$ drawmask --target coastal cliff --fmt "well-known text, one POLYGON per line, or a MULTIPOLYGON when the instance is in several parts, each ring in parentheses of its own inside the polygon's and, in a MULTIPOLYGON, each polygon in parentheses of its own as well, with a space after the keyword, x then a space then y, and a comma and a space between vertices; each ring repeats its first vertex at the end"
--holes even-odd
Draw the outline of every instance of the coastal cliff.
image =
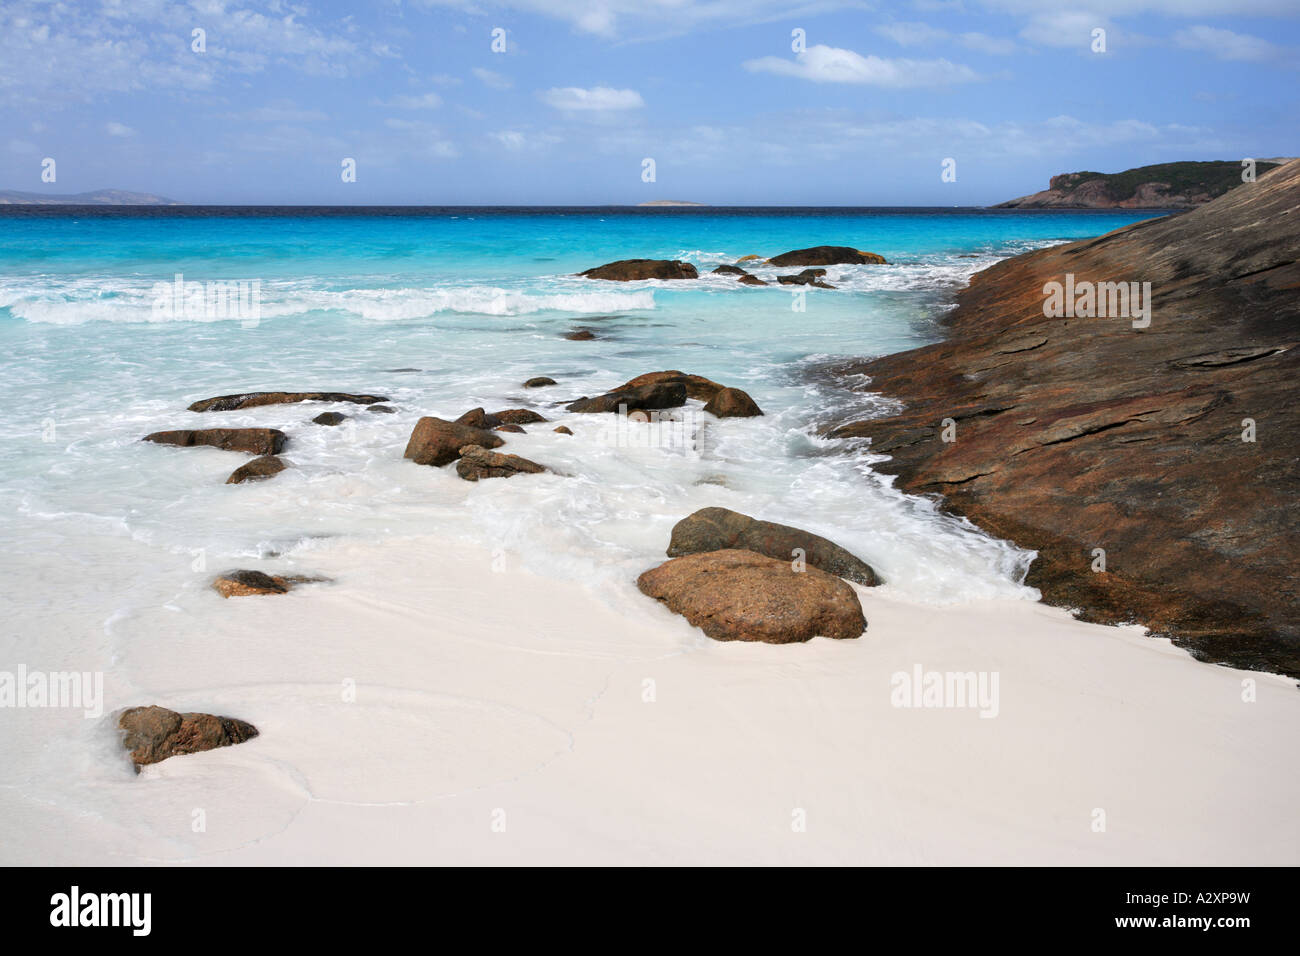
MULTIPOLYGON (((1189 208, 1204 204, 1243 184, 1241 162, 1214 161, 1210 162, 1176 162, 1140 167, 1113 174, 1086 171, 1067 173, 1051 177, 1047 190, 997 204, 995 208, 1189 208)), ((1277 167, 1278 163, 1259 159, 1254 168, 1257 177, 1277 167)))
POLYGON ((843 371, 871 377, 865 388, 903 401, 900 414, 839 426, 836 437, 869 437, 871 450, 891 457, 878 466, 909 492, 942 494, 946 508, 965 515, 991 533, 1038 552, 1026 579, 1050 603, 1079 609, 1082 619, 1106 623, 1138 622, 1204 660, 1300 677, 1300 621, 1296 577, 1300 547, 1294 511, 1300 486, 1300 419, 1296 406, 1300 351, 1300 161, 1293 161, 1189 213, 1133 224, 1097 238, 1060 245, 1004 261, 974 276, 946 320, 950 338, 937 344, 852 365, 843 371), (1105 292, 1100 283, 1136 283, 1126 310, 1115 285, 1105 292))

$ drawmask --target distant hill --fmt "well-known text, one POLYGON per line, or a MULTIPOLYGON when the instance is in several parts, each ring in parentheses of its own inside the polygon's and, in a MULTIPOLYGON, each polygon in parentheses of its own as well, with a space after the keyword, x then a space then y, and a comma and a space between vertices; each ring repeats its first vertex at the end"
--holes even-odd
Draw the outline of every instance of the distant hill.
POLYGON ((113 189, 107 189, 75 194, 53 194, 0 190, 0 204, 30 204, 47 205, 70 204, 97 205, 179 205, 184 204, 164 197, 113 189))
POLYGON ((692 201, 670 200, 655 200, 638 203, 637 205, 645 207, 664 206, 703 206, 707 204, 692 201))
MULTIPOLYGON (((1111 174, 1089 171, 1066 173, 1052 177, 1047 190, 998 204, 994 208, 1182 208, 1198 206, 1222 195, 1243 182, 1241 161, 1209 161, 1205 162, 1180 162, 1150 165, 1111 174)), ((1279 162, 1256 160, 1256 177, 1276 167, 1279 162)))

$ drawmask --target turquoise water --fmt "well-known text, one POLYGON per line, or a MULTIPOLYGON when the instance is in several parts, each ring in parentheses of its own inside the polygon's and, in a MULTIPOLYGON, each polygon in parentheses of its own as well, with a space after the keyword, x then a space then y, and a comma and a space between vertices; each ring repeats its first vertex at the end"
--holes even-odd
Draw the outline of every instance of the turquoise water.
POLYGON ((0 531, 5 541, 5 615, 31 633, 54 629, 124 642, 138 610, 166 605, 189 615, 220 613, 207 585, 213 571, 233 566, 306 571, 330 547, 409 548, 412 575, 433 540, 483 545, 539 573, 580 580, 635 609, 635 575, 661 559, 672 523, 701 506, 720 505, 823 532, 870 561, 904 600, 937 603, 1034 594, 1020 585, 1029 556, 892 489, 859 446, 817 438, 819 422, 884 407, 877 399, 848 392, 823 373, 827 363, 914 347, 939 337, 937 320, 972 273, 1008 255, 1117 228, 1150 214, 953 211, 503 211, 460 209, 415 214, 217 215, 0 215, 0 397, 6 439, 0 451, 0 531), (475 484, 401 459, 406 440, 421 414, 453 418, 479 404, 490 409, 527 406, 574 430, 572 438, 539 426, 508 438, 507 450, 546 464, 555 474, 475 484), (647 425, 636 435, 612 429, 606 416, 567 415, 562 402, 603 391, 643 372, 669 368, 695 373, 748 390, 768 414, 759 419, 715 421, 693 404, 677 427, 647 425), (749 288, 707 271, 748 254, 770 255, 814 244, 842 244, 881 253, 890 265, 828 267, 833 290, 808 290, 802 305, 788 287, 749 288), (269 482, 235 487, 222 483, 244 457, 211 449, 174 449, 138 442, 151 430, 267 424, 289 432, 292 468, 269 482), (257 389, 358 391, 389 395, 396 415, 341 408, 352 417, 338 429, 312 425, 320 406, 284 406, 199 416, 185 409, 196 398, 257 389), (160 310, 157 287, 180 273, 187 282, 256 281, 260 295, 256 317, 160 310), (579 269, 631 256, 686 259, 701 269, 699 281, 612 283, 577 278, 579 269), (519 383, 540 374, 559 380, 556 388, 525 391, 519 383), (567 340, 575 328, 594 331, 592 341, 567 340))

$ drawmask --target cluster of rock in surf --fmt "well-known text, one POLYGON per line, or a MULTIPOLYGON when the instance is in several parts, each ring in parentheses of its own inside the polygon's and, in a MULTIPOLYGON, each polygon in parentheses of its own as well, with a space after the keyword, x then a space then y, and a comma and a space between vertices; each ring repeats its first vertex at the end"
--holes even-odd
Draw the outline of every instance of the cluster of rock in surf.
MULTIPOLYGON (((859 637, 867 626, 858 597, 847 580, 867 587, 877 584, 876 574, 866 563, 825 538, 795 528, 763 521, 722 508, 705 508, 675 525, 664 563, 641 574, 636 586, 714 639, 790 643, 823 636, 839 639, 859 637)), ((525 433, 525 426, 549 422, 533 409, 515 408, 491 413, 476 407, 453 421, 426 415, 415 424, 403 456, 416 464, 443 467, 454 464, 458 477, 470 481, 548 472, 546 467, 521 456, 495 451, 505 443, 502 434, 525 433)), ((684 407, 689 399, 704 402, 704 411, 719 418, 761 416, 763 411, 745 391, 671 369, 642 375, 602 394, 568 402, 564 410, 577 414, 619 414, 646 420, 644 413, 684 407)), ((234 718, 148 706, 129 708, 120 714, 118 724, 135 770, 168 758, 242 743, 259 735, 253 724, 234 718)), ((255 455, 229 475, 228 485, 270 479, 292 464, 280 457, 290 437, 277 428, 210 428, 161 431, 145 436, 145 441, 182 447, 206 446, 255 455)), ((311 402, 352 403, 375 413, 393 412, 384 396, 334 392, 257 392, 207 398, 189 406, 190 411, 202 413, 311 402)), ((211 586, 224 597, 285 594, 297 585, 327 580, 316 576, 278 575, 241 568, 218 575, 211 586)), ((698 271, 688 263, 663 260, 625 260, 582 272, 587 277, 613 280, 698 278, 698 271)), ((846 247, 820 247, 783 254, 766 262, 778 266, 885 263, 881 257, 846 247)), ((778 283, 827 287, 824 268, 807 268, 798 274, 777 277, 778 283)), ((739 266, 719 266, 714 273, 738 275, 742 284, 768 285, 739 266)), ((337 426, 349 418, 344 412, 326 411, 310 420, 316 425, 337 426)), ((540 375, 523 383, 529 389, 557 386, 555 379, 540 375)), ((578 330, 569 338, 595 338, 589 330, 578 330)), ((575 434, 563 424, 553 429, 557 434, 575 434)))
MULTIPOLYGON (((818 246, 784 253, 766 260, 757 255, 745 255, 734 265, 721 265, 712 270, 713 274, 738 276, 738 282, 745 285, 764 286, 771 284, 739 266, 743 262, 762 262, 767 265, 780 267, 809 266, 797 274, 776 276, 776 283, 783 285, 802 285, 828 289, 836 288, 823 280, 828 271, 820 266, 848 264, 861 265, 885 265, 887 260, 877 254, 843 246, 818 246)), ((699 272, 692 264, 678 260, 631 259, 612 262, 579 273, 582 277, 615 281, 698 279, 699 272)), ((577 337, 577 332, 568 337, 577 337)))

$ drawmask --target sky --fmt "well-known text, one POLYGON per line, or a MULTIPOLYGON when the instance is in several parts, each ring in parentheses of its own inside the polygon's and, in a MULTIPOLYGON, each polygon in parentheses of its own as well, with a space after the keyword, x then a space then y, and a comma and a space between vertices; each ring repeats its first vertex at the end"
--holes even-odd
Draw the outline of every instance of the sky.
POLYGON ((985 205, 1044 189, 1052 174, 1080 170, 1116 171, 1156 162, 1300 156, 1300 0, 907 0, 873 3, 844 0, 597 0, 585 3, 556 0, 372 0, 368 3, 237 0, 74 2, 0 1, 0 189, 62 194, 117 187, 195 203, 304 204, 625 204, 670 199, 737 205, 985 205))

